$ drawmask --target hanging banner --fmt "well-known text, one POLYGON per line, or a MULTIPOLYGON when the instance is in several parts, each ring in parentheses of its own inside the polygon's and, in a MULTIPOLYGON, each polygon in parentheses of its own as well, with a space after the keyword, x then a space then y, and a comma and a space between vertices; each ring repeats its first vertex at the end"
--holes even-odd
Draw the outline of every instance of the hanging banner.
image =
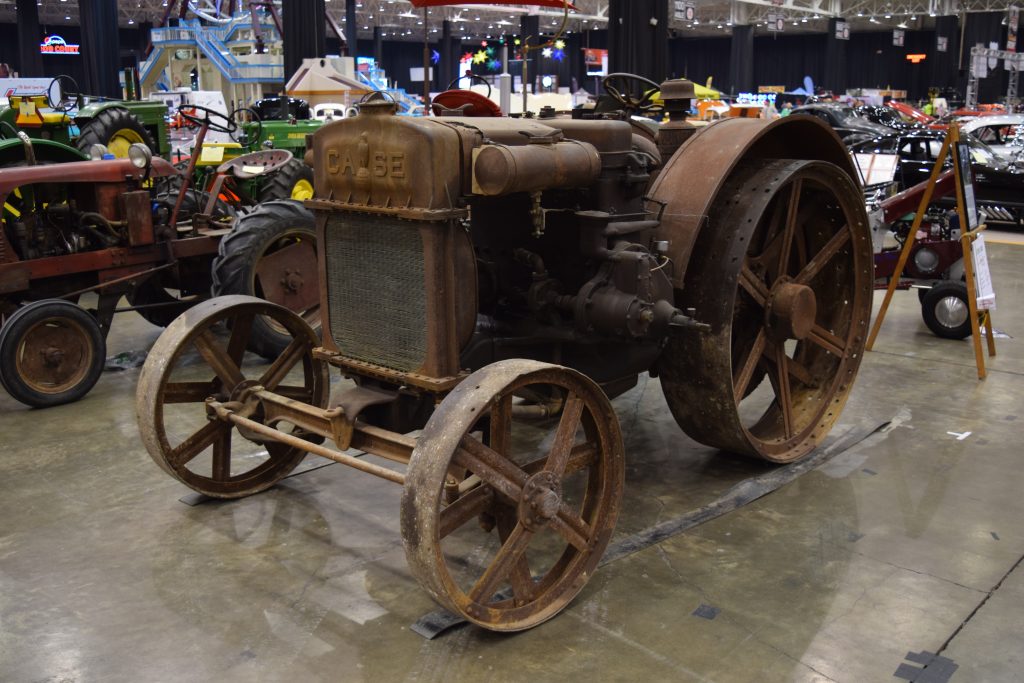
POLYGON ((893 45, 901 48, 904 44, 905 35, 905 31, 901 29, 893 29, 893 45))
POLYGON ((696 4, 691 0, 674 0, 673 4, 674 8, 674 19, 691 22, 696 18, 695 11, 696 4))
POLYGON ((768 14, 766 23, 768 31, 781 32, 784 28, 784 18, 780 15, 772 14, 768 14))
POLYGON ((849 40, 850 38, 849 24, 844 21, 837 21, 835 25, 835 39, 840 40, 849 40))
POLYGON ((987 78, 989 70, 988 60, 984 54, 972 55, 971 69, 974 76, 980 79, 987 78))
POLYGON ((1006 51, 1016 52, 1017 32, 1019 17, 1019 9, 1015 6, 1011 6, 1008 10, 1006 51))
POLYGON ((947 52, 948 48, 948 37, 944 36, 938 36, 937 41, 936 48, 938 52, 947 52))

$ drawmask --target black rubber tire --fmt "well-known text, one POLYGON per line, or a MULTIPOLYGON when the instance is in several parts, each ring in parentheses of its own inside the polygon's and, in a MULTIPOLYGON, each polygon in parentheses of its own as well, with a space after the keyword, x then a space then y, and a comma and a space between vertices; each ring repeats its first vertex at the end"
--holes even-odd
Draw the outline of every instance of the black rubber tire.
MULTIPOLYGON (((177 222, 181 223, 190 220, 192 215, 204 210, 209 198, 209 193, 190 188, 187 192, 180 208, 177 222)), ((163 193, 157 195, 153 200, 167 210, 168 220, 177 198, 177 193, 163 193)), ((220 199, 214 206, 212 218, 217 219, 229 218, 235 215, 233 208, 220 199)))
POLYGON ((922 301, 922 316, 926 325, 938 337, 950 339, 964 339, 972 333, 966 284, 958 281, 941 281, 927 291, 922 301), (950 325, 948 320, 943 320, 944 315, 938 310, 948 298, 957 298, 968 313, 958 325, 950 325))
POLYGON ((0 333, 0 375, 3 386, 11 396, 23 404, 36 408, 44 408, 77 401, 88 393, 98 380, 104 368, 106 355, 105 336, 94 317, 78 305, 59 299, 45 299, 26 305, 9 317, 0 333), (47 392, 32 387, 20 376, 17 366, 18 351, 24 335, 38 324, 50 318, 65 319, 78 327, 88 338, 92 353, 88 359, 85 370, 73 385, 62 391, 47 392))
POLYGON ((312 188, 314 179, 313 169, 300 160, 293 158, 282 168, 263 181, 260 188, 258 201, 262 203, 274 200, 287 199, 303 199, 312 197, 293 197, 293 190, 296 184, 306 180, 312 188))
POLYGON ((142 142, 155 154, 159 153, 156 143, 139 119, 128 110, 118 107, 113 107, 102 111, 95 117, 80 126, 80 134, 76 142, 76 147, 81 151, 88 153, 89 148, 94 144, 101 144, 108 147, 111 138, 118 130, 127 129, 138 134, 142 142))
POLYGON ((137 287, 126 296, 131 306, 144 306, 156 304, 165 304, 152 308, 140 308, 136 312, 151 324, 160 327, 167 327, 181 314, 204 299, 197 296, 179 300, 164 288, 150 280, 137 287))
MULTIPOLYGON (((240 294, 265 298, 256 276, 256 266, 260 258, 276 249, 282 241, 310 240, 316 249, 316 234, 313 214, 299 202, 290 200, 277 200, 261 204, 254 211, 239 218, 230 233, 221 240, 212 267, 212 294, 216 296, 240 294)), ((248 349, 268 359, 275 359, 285 348, 292 338, 285 333, 277 330, 264 317, 257 317, 252 326, 248 349)), ((319 335, 321 326, 318 308, 314 307, 310 312, 297 311, 319 335)), ((316 262, 309 264, 309 272, 304 274, 304 286, 319 286, 316 262)))

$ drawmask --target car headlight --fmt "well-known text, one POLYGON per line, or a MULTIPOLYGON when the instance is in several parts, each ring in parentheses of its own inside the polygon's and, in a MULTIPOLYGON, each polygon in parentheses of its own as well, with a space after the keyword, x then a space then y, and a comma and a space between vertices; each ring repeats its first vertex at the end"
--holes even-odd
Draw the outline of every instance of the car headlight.
POLYGON ((128 152, 128 158, 134 166, 140 169, 145 169, 150 165, 152 158, 152 154, 148 147, 141 143, 134 143, 130 145, 128 152))
POLYGON ((109 152, 108 148, 104 145, 97 143, 90 145, 88 153, 91 160, 102 160, 109 152))

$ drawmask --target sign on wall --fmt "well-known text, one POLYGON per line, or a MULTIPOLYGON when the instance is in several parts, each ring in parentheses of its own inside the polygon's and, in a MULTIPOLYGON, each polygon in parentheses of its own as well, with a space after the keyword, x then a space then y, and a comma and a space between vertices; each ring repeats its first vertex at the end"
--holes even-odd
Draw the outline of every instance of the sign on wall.
POLYGON ((675 19, 679 20, 692 22, 695 18, 695 14, 696 6, 694 0, 674 0, 674 15, 675 19))
POLYGON ((901 47, 904 45, 905 35, 905 31, 901 29, 893 29, 893 45, 896 46, 901 47))
POLYGON ((50 35, 45 37, 40 45, 40 54, 80 55, 80 44, 68 44, 60 35, 50 35))

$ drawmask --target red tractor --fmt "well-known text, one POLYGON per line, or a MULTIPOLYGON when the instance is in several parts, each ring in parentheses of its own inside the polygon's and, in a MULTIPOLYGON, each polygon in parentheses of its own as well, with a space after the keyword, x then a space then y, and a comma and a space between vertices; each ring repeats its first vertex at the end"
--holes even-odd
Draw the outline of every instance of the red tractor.
MULTIPOLYGON (((0 191, 4 204, 0 252, 0 383, 16 399, 32 407, 46 407, 80 399, 94 386, 105 364, 105 340, 115 312, 134 309, 153 324, 165 326, 184 310, 214 293, 256 295, 275 301, 303 315, 308 323, 318 324, 318 284, 314 268, 316 254, 312 215, 297 201, 270 202, 234 217, 210 216, 206 195, 185 188, 177 195, 160 194, 158 189, 181 172, 140 144, 132 145, 128 158, 36 164, 36 142, 23 135, 24 162, 0 170, 0 191), (77 304, 83 294, 96 293, 96 308, 88 311, 77 304), (118 308, 120 298, 127 297, 130 307, 118 308)), ((222 182, 271 172, 291 158, 290 153, 257 152, 227 161, 217 172, 222 182)), ((252 322, 251 349, 271 357, 284 349, 283 331, 272 320, 259 317, 252 322)))

